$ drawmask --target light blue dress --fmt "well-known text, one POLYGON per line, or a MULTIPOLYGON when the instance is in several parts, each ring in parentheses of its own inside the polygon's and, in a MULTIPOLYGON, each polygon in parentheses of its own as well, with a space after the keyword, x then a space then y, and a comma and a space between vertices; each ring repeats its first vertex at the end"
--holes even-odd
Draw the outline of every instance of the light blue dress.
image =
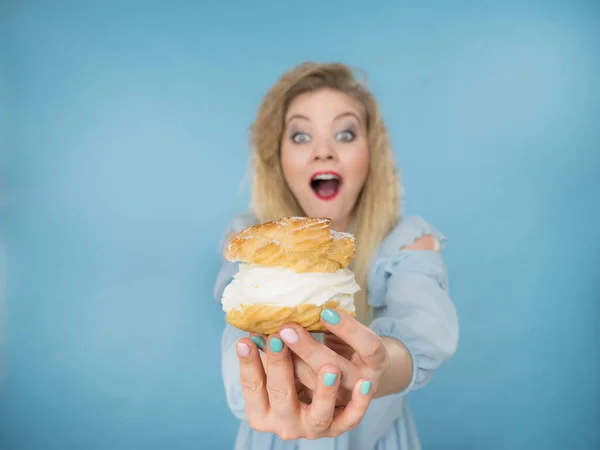
MULTIPOLYGON (((380 245, 368 277, 368 302, 374 309, 374 317, 370 326, 378 335, 396 338, 407 347, 412 357, 414 369, 410 383, 403 392, 374 399, 360 424, 354 429, 335 438, 311 440, 283 441, 273 434, 254 431, 248 426, 239 378, 239 367, 236 351, 236 340, 248 334, 226 324, 222 336, 222 372, 227 401, 231 412, 241 421, 235 446, 236 450, 411 450, 421 449, 416 429, 406 398, 408 393, 425 385, 436 370, 453 356, 457 348, 459 329, 456 311, 449 294, 446 269, 441 254, 432 251, 400 250, 421 236, 431 234, 438 239, 442 248, 447 238, 417 215, 403 218, 380 245)), ((215 298, 220 301, 223 290, 237 271, 237 264, 224 261, 214 287, 215 298)), ((228 226, 223 238, 256 223, 256 218, 250 214, 237 216, 228 226)))

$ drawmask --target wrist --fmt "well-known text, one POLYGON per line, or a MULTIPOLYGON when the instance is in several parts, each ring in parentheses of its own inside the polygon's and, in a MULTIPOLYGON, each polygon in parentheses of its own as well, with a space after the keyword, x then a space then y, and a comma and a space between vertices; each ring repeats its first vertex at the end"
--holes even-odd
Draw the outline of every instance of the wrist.
POLYGON ((382 341, 385 347, 389 357, 389 363, 387 368, 382 374, 380 380, 379 387, 374 397, 380 397, 400 392, 404 390, 409 385, 412 375, 413 369, 412 364, 412 359, 408 350, 401 342, 396 339, 389 337, 381 337, 382 341))

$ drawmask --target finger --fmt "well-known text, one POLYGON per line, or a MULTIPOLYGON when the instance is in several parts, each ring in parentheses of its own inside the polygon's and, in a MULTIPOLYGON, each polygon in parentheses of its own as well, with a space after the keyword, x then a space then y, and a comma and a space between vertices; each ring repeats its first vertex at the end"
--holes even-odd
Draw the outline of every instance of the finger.
POLYGON ((265 372, 256 346, 247 338, 243 338, 238 341, 236 350, 238 357, 240 369, 240 381, 249 421, 262 420, 268 412, 269 408, 268 398, 265 386, 265 372))
POLYGON ((321 312, 321 319, 329 331, 330 331, 354 349, 364 363, 373 369, 382 370, 386 368, 389 364, 389 356, 382 340, 374 331, 360 323, 354 318, 345 312, 326 308, 321 312))
POLYGON ((319 382, 314 392, 311 405, 305 409, 305 414, 303 418, 305 428, 310 435, 317 437, 322 435, 329 427, 333 419, 336 404, 336 400, 340 382, 340 372, 335 366, 328 364, 321 369, 318 374, 319 382))
POLYGON ((271 411, 277 419, 279 423, 287 423, 289 425, 296 422, 298 415, 298 409, 299 405, 295 387, 294 371, 291 356, 287 348, 277 335, 271 335, 267 344, 267 372, 266 385, 271 411))
POLYGON ((343 387, 352 390, 356 381, 356 377, 351 369, 353 367, 350 361, 340 356, 335 352, 318 341, 307 331, 301 326, 293 322, 282 327, 279 334, 291 351, 309 365, 315 373, 326 364, 334 364, 341 371, 341 382, 343 387))
POLYGON ((330 431, 333 436, 337 436, 354 428, 360 423, 366 412, 370 403, 372 396, 372 385, 369 380, 359 379, 352 392, 352 398, 345 408, 336 410, 330 427, 330 431))
POLYGON ((262 335, 256 334, 251 334, 249 337, 260 350, 264 351, 266 347, 266 337, 262 335))
POLYGON ((310 389, 313 390, 316 388, 317 382, 317 375, 313 369, 305 362, 296 355, 292 353, 292 358, 295 376, 295 377, 301 384, 310 389))
MULTIPOLYGON (((335 406, 337 407, 342 406, 346 406, 349 402, 351 398, 352 392, 340 386, 337 393, 336 397, 335 406)), ((300 401, 308 404, 312 403, 312 400, 314 396, 314 390, 308 388, 302 385, 302 388, 299 392, 298 397, 300 401)))

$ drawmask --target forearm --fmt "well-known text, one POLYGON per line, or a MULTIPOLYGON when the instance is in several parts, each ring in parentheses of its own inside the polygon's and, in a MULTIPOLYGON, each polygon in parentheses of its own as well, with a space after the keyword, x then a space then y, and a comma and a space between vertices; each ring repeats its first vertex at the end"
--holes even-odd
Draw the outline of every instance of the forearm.
POLYGON ((410 383, 413 372, 413 363, 410 354, 405 346, 396 339, 388 337, 383 337, 382 340, 385 346, 389 356, 390 364, 388 368, 381 377, 378 389, 374 397, 381 397, 403 391, 410 383))

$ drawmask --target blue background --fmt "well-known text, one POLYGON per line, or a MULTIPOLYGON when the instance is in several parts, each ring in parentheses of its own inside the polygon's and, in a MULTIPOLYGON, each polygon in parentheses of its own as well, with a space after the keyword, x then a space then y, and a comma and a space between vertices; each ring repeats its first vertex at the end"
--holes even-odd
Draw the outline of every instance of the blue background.
POLYGON ((262 95, 281 72, 306 59, 345 62, 365 69, 386 117, 406 190, 406 212, 420 214, 451 238, 445 254, 462 329, 459 353, 426 388, 410 396, 425 449, 600 449, 600 328, 598 276, 600 264, 600 4, 594 1, 410 2, 313 2, 40 2, 14 0, 0 3, 0 118, 3 279, 0 402, 0 449, 54 449, 106 450, 232 448, 237 423, 227 409, 221 382, 219 340, 224 318, 211 290, 219 265, 217 242, 227 221, 247 206, 247 131, 262 95))

